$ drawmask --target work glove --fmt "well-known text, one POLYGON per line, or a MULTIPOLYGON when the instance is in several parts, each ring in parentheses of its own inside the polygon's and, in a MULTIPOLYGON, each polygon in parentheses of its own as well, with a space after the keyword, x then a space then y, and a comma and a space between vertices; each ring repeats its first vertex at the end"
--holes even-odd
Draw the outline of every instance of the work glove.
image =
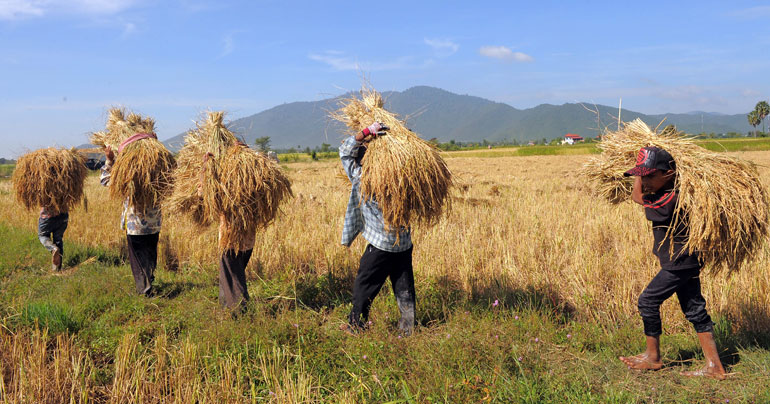
POLYGON ((379 122, 376 122, 365 128, 361 131, 361 139, 366 139, 370 137, 375 137, 385 135, 390 128, 384 124, 379 122))

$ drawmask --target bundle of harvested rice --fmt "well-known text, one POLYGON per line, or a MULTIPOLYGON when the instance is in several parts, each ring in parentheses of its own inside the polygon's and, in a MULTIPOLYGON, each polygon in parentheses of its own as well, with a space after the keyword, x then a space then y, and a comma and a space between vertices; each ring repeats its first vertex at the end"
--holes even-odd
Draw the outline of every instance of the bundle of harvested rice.
POLYGON ((242 245, 244 240, 249 238, 256 228, 263 228, 270 224, 277 215, 280 203, 288 196, 292 195, 290 183, 277 165, 263 154, 242 145, 233 145, 220 160, 216 168, 219 188, 214 201, 214 210, 223 217, 228 225, 227 231, 221 235, 220 246, 223 249, 242 245))
POLYGON ((251 238, 256 229, 265 227, 276 217, 280 203, 288 196, 292 195, 289 181, 277 164, 241 143, 225 125, 223 112, 211 112, 203 122, 197 124, 196 129, 189 132, 185 139, 185 144, 179 154, 179 165, 174 174, 175 188, 168 205, 172 211, 189 215, 196 224, 206 226, 223 217, 228 226, 220 241, 220 249, 237 248, 247 239, 251 238))
POLYGON ((112 148, 116 155, 112 170, 110 184, 110 195, 115 198, 128 200, 135 210, 142 212, 160 205, 172 190, 172 172, 175 166, 174 157, 155 136, 155 121, 150 118, 142 118, 139 114, 131 113, 125 118, 125 111, 113 107, 109 112, 106 131, 95 133, 91 138, 91 143, 112 148))
POLYGON ((174 174, 174 188, 168 203, 170 210, 176 213, 189 215, 193 222, 200 226, 207 226, 218 219, 218 215, 213 208, 217 194, 218 184, 215 161, 220 159, 230 147, 239 141, 224 123, 224 112, 210 112, 205 118, 196 123, 196 128, 188 132, 184 144, 177 157, 177 168, 174 174), (201 193, 197 190, 201 186, 201 193))
POLYGON ((105 131, 95 132, 90 138, 90 142, 95 145, 103 147, 108 146, 114 150, 117 150, 121 142, 133 134, 126 119, 126 111, 121 108, 111 108, 108 112, 108 116, 105 131))
POLYGON ((679 200, 675 208, 673 229, 679 220, 689 220, 689 239, 686 247, 693 252, 698 252, 705 265, 715 274, 726 270, 728 274, 736 272, 757 257, 768 234, 768 197, 753 163, 734 157, 709 151, 694 144, 692 139, 670 130, 657 134, 638 119, 624 125, 621 131, 605 133, 599 146, 603 153, 587 162, 583 171, 595 185, 598 194, 612 203, 619 203, 630 198, 633 178, 624 177, 623 173, 635 165, 637 152, 643 147, 656 146, 668 151, 676 163, 676 183, 679 193, 679 200))
POLYGON ((44 207, 54 212, 67 212, 84 197, 83 186, 88 171, 83 156, 74 149, 45 148, 28 153, 19 158, 12 176, 13 187, 18 201, 28 209, 39 207, 44 207))
POLYGON ((445 207, 450 203, 449 190, 452 184, 452 176, 446 164, 435 147, 408 129, 403 121, 396 115, 384 109, 381 95, 373 89, 364 86, 361 92, 361 98, 351 98, 341 101, 339 110, 331 113, 331 117, 345 124, 352 136, 374 122, 381 122, 390 128, 386 135, 375 138, 368 143, 366 153, 362 161, 361 187, 362 197, 366 200, 376 200, 383 214, 386 225, 393 229, 409 226, 415 222, 427 226, 435 224, 441 217, 445 207))

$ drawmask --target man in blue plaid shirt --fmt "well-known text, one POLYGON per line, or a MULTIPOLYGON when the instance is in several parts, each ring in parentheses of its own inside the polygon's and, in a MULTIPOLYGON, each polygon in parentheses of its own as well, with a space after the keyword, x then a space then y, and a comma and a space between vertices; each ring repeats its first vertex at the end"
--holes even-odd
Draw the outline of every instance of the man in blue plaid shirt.
POLYGON ((415 321, 415 294, 412 261, 412 242, 409 228, 389 229, 385 222, 376 200, 366 197, 362 198, 360 191, 361 165, 366 149, 366 144, 377 136, 384 135, 389 128, 380 123, 374 123, 359 133, 346 139, 338 150, 343 167, 352 185, 349 201, 347 206, 341 243, 349 247, 360 232, 368 244, 361 259, 353 291, 353 305, 347 323, 341 327, 344 331, 353 332, 366 328, 372 302, 388 277, 390 277, 394 293, 401 315, 398 327, 406 336, 412 333, 415 321))

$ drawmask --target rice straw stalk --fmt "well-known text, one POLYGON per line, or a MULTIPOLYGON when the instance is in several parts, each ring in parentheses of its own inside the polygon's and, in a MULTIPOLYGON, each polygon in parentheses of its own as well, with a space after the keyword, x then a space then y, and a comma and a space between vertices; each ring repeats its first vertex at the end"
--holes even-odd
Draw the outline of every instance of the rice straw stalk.
POLYGON ((88 171, 85 165, 85 159, 76 149, 52 148, 46 148, 27 153, 19 158, 12 176, 13 187, 17 200, 28 209, 43 207, 53 212, 67 212, 84 198, 84 182, 88 171))
POLYGON ((352 136, 374 122, 381 122, 390 128, 386 135, 375 138, 368 143, 366 152, 362 160, 361 187, 363 200, 376 200, 383 214, 386 225, 394 229, 410 226, 415 223, 427 226, 436 224, 450 204, 449 191, 452 185, 452 175, 438 150, 432 145, 407 128, 406 124, 395 114, 383 108, 383 100, 380 94, 370 87, 364 86, 361 91, 361 98, 353 97, 341 101, 339 109, 331 113, 332 118, 345 124, 352 136))
POLYGON ((669 152, 676 163, 676 184, 679 194, 672 229, 681 220, 689 220, 689 238, 686 246, 689 251, 698 253, 706 266, 715 274, 722 272, 735 273, 759 258, 768 236, 768 197, 754 163, 738 158, 710 151, 696 145, 692 139, 674 130, 665 130, 661 133, 656 133, 638 119, 624 125, 620 130, 604 134, 599 145, 602 153, 585 164, 583 172, 594 185, 596 192, 610 202, 616 204, 630 199, 633 178, 624 177, 623 173, 635 165, 636 154, 641 147, 656 146, 669 152))

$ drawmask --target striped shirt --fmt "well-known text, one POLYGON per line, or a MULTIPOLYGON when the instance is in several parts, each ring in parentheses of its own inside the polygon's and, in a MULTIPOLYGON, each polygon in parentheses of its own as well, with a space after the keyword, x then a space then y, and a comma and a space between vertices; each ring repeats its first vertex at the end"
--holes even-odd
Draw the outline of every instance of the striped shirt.
POLYGON ((341 244, 350 246, 359 233, 373 246, 381 250, 389 252, 400 252, 405 251, 412 247, 410 228, 402 228, 397 232, 386 228, 382 213, 375 199, 363 200, 360 193, 360 178, 362 169, 360 163, 359 155, 363 156, 365 149, 361 142, 357 142, 354 137, 350 136, 344 141, 339 150, 340 158, 344 169, 352 184, 350 196, 345 215, 341 244))

